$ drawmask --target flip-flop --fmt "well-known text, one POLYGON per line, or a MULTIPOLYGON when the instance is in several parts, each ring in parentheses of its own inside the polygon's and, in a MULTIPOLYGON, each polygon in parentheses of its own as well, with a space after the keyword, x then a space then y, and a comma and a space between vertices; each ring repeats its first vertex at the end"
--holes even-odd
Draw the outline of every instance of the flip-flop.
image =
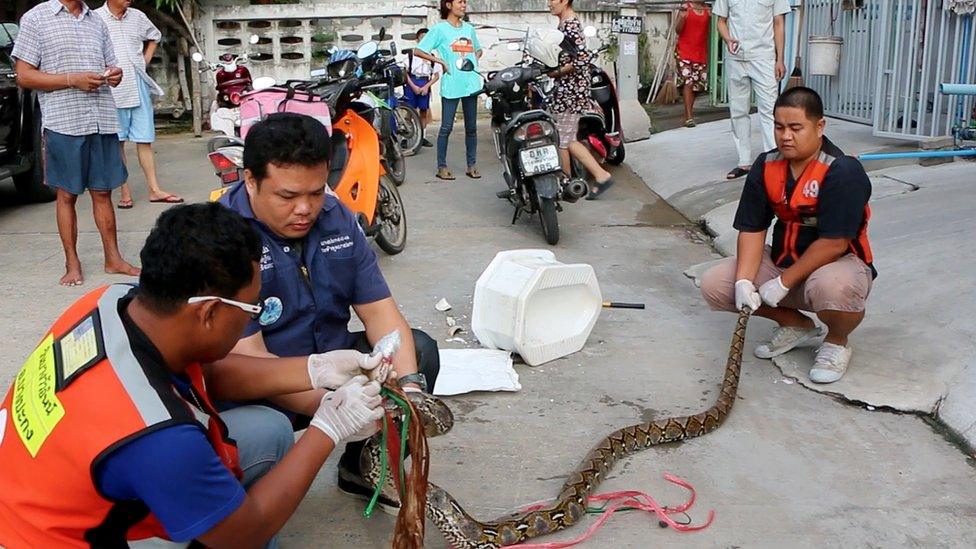
POLYGON ((131 199, 129 200, 120 200, 117 204, 117 208, 120 209, 129 209, 133 208, 134 204, 134 203, 131 199))
POLYGON ((159 203, 176 204, 180 204, 184 202, 184 199, 180 197, 173 195, 169 194, 162 198, 150 199, 150 203, 159 203))
POLYGON ((482 177, 480 173, 477 169, 478 168, 472 168, 466 171, 466 175, 470 178, 474 179, 478 179, 482 178, 482 177))
POLYGON ((736 179, 748 174, 750 170, 742 168, 738 166, 726 174, 726 180, 731 180, 736 179))
POLYGON ((449 171, 445 168, 446 169, 439 169, 435 175, 439 179, 443 180, 452 181, 457 178, 449 171))
POLYGON ((612 177, 606 181, 602 183, 594 183, 596 190, 590 190, 585 197, 586 200, 594 200, 615 184, 615 183, 612 177))

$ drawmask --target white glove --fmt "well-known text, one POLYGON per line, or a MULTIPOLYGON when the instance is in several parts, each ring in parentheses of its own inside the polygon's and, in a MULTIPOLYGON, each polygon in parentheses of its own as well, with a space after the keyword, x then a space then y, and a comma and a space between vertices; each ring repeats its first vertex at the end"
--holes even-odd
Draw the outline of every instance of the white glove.
POLYGON ((766 282, 760 287, 759 292, 763 301, 768 305, 773 308, 777 307, 780 301, 789 293, 790 289, 783 285, 781 277, 776 277, 776 278, 766 282))
POLYGON ((334 389, 340 387, 354 377, 377 367, 382 361, 382 356, 370 356, 354 350, 337 350, 330 352, 310 355, 308 359, 308 371, 311 383, 313 389, 325 388, 334 389))
POLYGON ((365 433, 368 426, 376 427, 376 422, 383 417, 384 412, 380 395, 380 386, 378 382, 369 382, 365 375, 357 375, 336 390, 325 394, 309 425, 319 429, 332 439, 336 444, 349 440, 353 437, 365 433))
POLYGON ((757 291, 753 282, 747 279, 742 279, 735 282, 735 305, 737 311, 747 307, 751 313, 755 312, 762 305, 762 299, 757 291))

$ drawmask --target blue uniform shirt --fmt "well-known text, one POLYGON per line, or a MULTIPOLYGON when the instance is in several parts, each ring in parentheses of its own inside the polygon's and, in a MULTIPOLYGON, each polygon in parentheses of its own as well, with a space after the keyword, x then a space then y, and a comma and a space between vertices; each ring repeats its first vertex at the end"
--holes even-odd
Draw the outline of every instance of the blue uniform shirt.
POLYGON ((261 235, 263 246, 260 264, 262 281, 261 296, 265 309, 260 319, 250 322, 244 333, 244 338, 261 331, 268 350, 278 356, 299 356, 352 347, 353 337, 348 330, 351 305, 369 304, 392 296, 378 266, 376 256, 353 214, 332 195, 326 194, 323 210, 301 244, 281 238, 254 217, 245 185, 239 182, 218 201, 252 222, 261 235), (303 265, 308 275, 303 273, 303 265))

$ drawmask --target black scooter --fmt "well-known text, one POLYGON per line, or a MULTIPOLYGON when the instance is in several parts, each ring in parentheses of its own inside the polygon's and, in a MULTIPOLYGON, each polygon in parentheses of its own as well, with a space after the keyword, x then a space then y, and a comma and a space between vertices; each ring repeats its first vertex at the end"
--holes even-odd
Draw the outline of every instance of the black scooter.
MULTIPOLYGON (((488 73, 482 93, 488 94, 496 153, 503 166, 503 173, 508 189, 498 193, 498 197, 508 199, 515 208, 512 224, 516 222, 522 213, 539 214, 545 240, 552 246, 559 241, 557 211, 561 211, 560 199, 573 203, 587 193, 585 182, 568 179, 562 170, 557 146, 558 134, 553 117, 547 111, 531 107, 529 93, 547 69, 535 64, 523 66, 514 66, 488 73)), ((474 72, 474 63, 466 59, 459 70, 474 72)))

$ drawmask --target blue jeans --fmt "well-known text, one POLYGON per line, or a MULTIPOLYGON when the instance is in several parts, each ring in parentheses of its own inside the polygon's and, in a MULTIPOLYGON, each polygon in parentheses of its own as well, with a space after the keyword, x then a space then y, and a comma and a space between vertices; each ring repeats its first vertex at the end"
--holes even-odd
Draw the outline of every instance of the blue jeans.
POLYGON ((437 147, 437 156, 438 168, 447 168, 447 149, 448 139, 453 129, 454 121, 459 101, 462 106, 465 130, 465 140, 467 168, 475 166, 477 162, 477 94, 467 97, 450 99, 442 98, 442 121, 438 136, 437 147))
MULTIPOLYGON (((278 463, 294 444, 294 434, 290 420, 282 413, 265 406, 255 405, 246 405, 221 412, 220 416, 227 426, 229 435, 237 444, 240 466, 243 472, 242 484, 246 491, 252 486, 278 463)), ((277 535, 266 544, 267 549, 277 548, 277 535)))

